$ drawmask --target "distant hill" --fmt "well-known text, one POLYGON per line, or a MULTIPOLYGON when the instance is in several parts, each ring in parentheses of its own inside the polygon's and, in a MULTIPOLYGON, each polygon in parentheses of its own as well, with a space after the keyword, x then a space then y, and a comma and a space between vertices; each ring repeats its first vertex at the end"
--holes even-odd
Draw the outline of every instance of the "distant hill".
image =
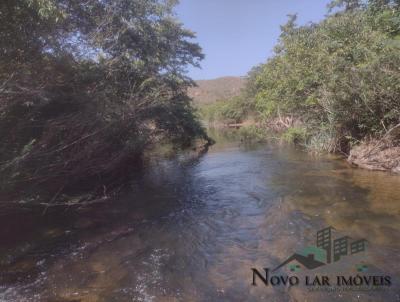
POLYGON ((246 79, 241 77, 222 77, 217 79, 209 80, 202 80, 196 81, 198 87, 194 87, 189 89, 189 96, 191 96, 196 104, 207 104, 215 102, 216 100, 225 99, 239 95, 240 91, 245 85, 246 79))

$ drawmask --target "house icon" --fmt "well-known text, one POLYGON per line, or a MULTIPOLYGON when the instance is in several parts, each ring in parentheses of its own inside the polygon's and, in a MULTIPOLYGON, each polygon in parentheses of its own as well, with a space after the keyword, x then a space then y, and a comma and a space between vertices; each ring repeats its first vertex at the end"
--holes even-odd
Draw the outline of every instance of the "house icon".
POLYGON ((321 266, 325 265, 326 254, 325 250, 312 246, 305 248, 301 253, 295 253, 282 263, 273 270, 273 272, 288 264, 292 264, 290 270, 295 271, 303 267, 309 269, 314 269, 321 266))

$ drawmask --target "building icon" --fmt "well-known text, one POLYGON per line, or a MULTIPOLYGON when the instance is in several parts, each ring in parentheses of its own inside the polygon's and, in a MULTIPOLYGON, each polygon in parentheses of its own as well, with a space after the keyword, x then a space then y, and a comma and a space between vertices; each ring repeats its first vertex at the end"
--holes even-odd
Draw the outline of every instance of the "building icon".
POLYGON ((339 238, 333 239, 332 232, 335 229, 332 227, 328 227, 318 231, 316 235, 316 246, 309 246, 304 249, 301 252, 295 253, 274 269, 273 272, 290 263, 295 263, 295 265, 292 264, 291 267, 295 267, 295 270, 291 269, 293 271, 297 271, 302 267, 309 269, 313 269, 330 263, 339 261, 343 256, 352 255, 366 251, 367 247, 367 240, 363 239, 354 241, 349 244, 351 237, 345 236, 339 238))
POLYGON ((367 240, 363 239, 356 241, 352 243, 351 244, 351 253, 352 255, 357 253, 365 251, 366 249, 367 240))
POLYGON ((345 236, 338 239, 335 239, 333 242, 333 260, 334 262, 339 261, 341 256, 345 256, 348 255, 348 241, 349 237, 347 236, 345 236))
POLYGON ((330 227, 325 228, 317 232, 317 239, 316 244, 317 242, 317 247, 322 249, 326 251, 327 259, 327 263, 331 263, 331 254, 332 246, 331 242, 332 229, 334 228, 330 227))

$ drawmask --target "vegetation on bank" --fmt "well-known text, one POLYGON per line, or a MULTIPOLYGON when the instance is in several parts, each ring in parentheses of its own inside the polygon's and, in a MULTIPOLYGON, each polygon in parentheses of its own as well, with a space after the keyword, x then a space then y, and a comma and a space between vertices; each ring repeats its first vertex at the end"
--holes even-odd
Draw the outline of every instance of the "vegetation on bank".
POLYGON ((232 97, 234 98, 223 100, 218 100, 213 103, 199 106, 199 110, 200 116, 209 126, 213 126, 233 124, 242 122, 242 117, 245 116, 246 104, 241 97, 232 97))
POLYGON ((238 106, 236 101, 230 102, 226 101, 222 111, 218 105, 210 110, 221 119, 240 116, 235 121, 246 119, 244 108, 253 108, 264 126, 281 131, 285 139, 305 143, 312 149, 348 153, 352 146, 366 139, 382 137, 400 122, 400 2, 396 0, 371 0, 367 1, 349 0, 336 0, 331 3, 329 15, 321 22, 300 26, 296 25, 296 16, 290 16, 289 21, 284 25, 273 57, 256 69, 256 74, 249 78, 248 85, 252 87, 250 95, 244 93, 245 107, 238 106))
POLYGON ((188 145, 196 138, 209 139, 194 114, 186 89, 194 83, 184 75, 187 64, 197 66, 203 57, 200 47, 191 41, 195 35, 176 20, 172 9, 177 1, 141 0, 84 1, 68 0, 5 0, 0 3, 0 176, 1 201, 62 202, 89 192, 83 200, 107 196, 113 191, 138 163, 145 149, 154 144, 167 141, 177 146, 188 145))
POLYGON ((213 127, 226 126, 230 124, 237 124, 256 116, 255 105, 256 81, 256 77, 259 71, 259 67, 255 67, 249 72, 244 86, 239 95, 230 98, 220 99, 214 102, 204 104, 200 103, 197 105, 200 118, 209 126, 213 127))
POLYGON ((258 91, 256 97, 256 108, 266 118, 288 116, 303 123, 312 138, 322 141, 321 146, 329 151, 339 151, 348 152, 352 144, 369 136, 380 136, 400 122, 400 16, 399 3, 391 1, 378 1, 372 0, 367 3, 353 0, 332 2, 332 10, 337 5, 344 6, 345 9, 332 14, 320 23, 303 26, 296 26, 296 17, 292 16, 287 24, 283 26, 280 40, 275 49, 275 56, 266 63, 257 79, 258 91))

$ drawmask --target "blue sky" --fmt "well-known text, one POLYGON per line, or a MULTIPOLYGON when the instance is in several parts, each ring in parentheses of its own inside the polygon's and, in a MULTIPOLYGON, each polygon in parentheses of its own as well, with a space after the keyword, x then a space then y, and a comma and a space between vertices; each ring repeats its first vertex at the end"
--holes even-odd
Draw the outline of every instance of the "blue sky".
POLYGON ((273 48, 280 34, 280 26, 286 22, 288 14, 298 13, 298 23, 303 24, 312 21, 318 21, 322 19, 327 11, 326 7, 330 0, 181 0, 176 10, 177 16, 184 24, 188 28, 197 33, 197 41, 201 46, 206 57, 201 64, 203 69, 189 68, 189 75, 194 79, 211 79, 223 76, 244 76, 251 67, 263 62, 273 54, 273 48))

